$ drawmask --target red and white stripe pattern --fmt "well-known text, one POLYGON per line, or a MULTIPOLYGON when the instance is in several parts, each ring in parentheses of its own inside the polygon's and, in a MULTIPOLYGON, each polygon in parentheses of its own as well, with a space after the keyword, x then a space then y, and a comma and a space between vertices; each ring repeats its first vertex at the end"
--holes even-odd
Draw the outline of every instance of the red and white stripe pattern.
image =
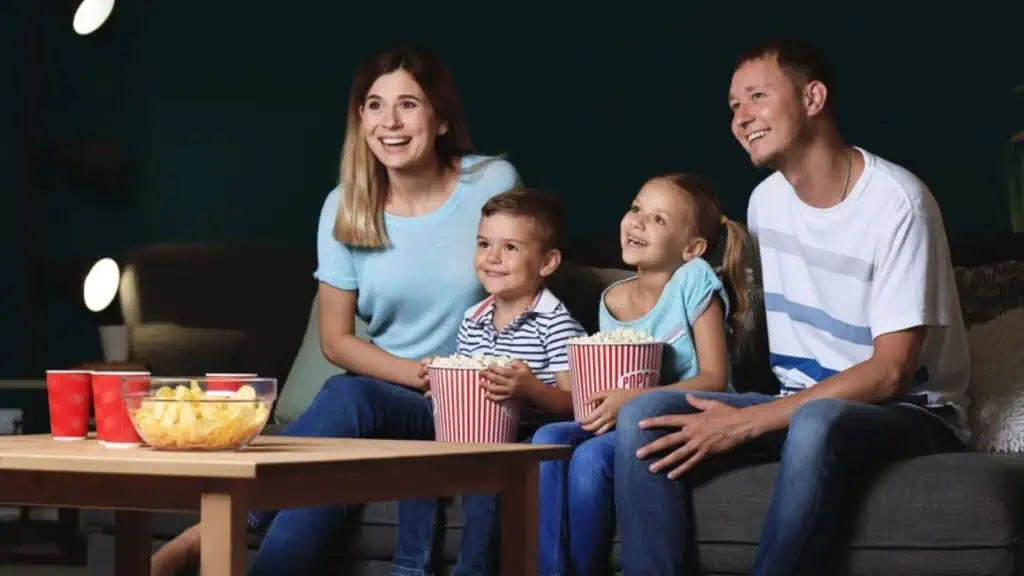
POLYGON ((516 441, 521 405, 519 401, 511 400, 498 403, 486 398, 485 390, 480 386, 480 369, 460 368, 432 368, 428 369, 434 408, 435 436, 436 441, 454 443, 511 443, 516 441))
POLYGON ((572 397, 575 420, 581 421, 591 414, 595 407, 588 402, 591 395, 599 391, 618 389, 633 389, 654 387, 659 384, 664 343, 659 342, 654 343, 624 344, 586 344, 570 343, 568 347, 569 369, 572 386, 572 397))

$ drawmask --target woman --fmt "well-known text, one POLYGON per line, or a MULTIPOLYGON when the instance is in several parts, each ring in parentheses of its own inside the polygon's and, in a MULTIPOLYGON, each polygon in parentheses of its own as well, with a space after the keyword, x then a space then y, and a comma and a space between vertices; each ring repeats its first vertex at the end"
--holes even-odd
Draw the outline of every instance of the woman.
MULTIPOLYGON (((395 48, 375 55, 360 68, 351 89, 339 187, 329 193, 321 211, 317 236, 320 340, 326 358, 349 372, 329 379, 305 412, 281 432, 289 436, 434 439, 432 413, 419 372, 421 358, 454 353, 459 322, 467 308, 484 297, 472 264, 481 206, 491 197, 519 184, 516 170, 507 161, 475 155, 453 80, 439 57, 421 48, 395 48), (369 342, 354 336, 355 315, 367 320, 369 342)), ((266 532, 251 574, 311 573, 335 528, 358 510, 353 507, 256 512, 250 515, 250 526, 266 532)), ((399 574, 422 574, 429 564, 437 500, 400 502, 400 525, 393 569, 399 574)), ((199 556, 199 530, 196 524, 158 552, 153 558, 153 574, 170 574, 199 556)))

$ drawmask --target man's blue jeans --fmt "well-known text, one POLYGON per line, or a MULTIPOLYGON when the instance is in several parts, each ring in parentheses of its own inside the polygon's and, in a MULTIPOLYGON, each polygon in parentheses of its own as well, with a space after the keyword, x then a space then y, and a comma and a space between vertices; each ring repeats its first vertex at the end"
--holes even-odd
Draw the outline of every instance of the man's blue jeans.
MULTIPOLYGON (((795 412, 788 430, 767 434, 739 450, 737 454, 780 459, 780 467, 751 575, 793 576, 828 574, 830 567, 825 564, 847 500, 855 495, 853 488, 867 475, 894 461, 933 453, 962 450, 964 445, 939 417, 920 408, 901 404, 878 405, 820 398, 809 402, 795 412)), ((618 441, 615 458, 615 502, 622 548, 623 576, 651 574, 697 574, 693 554, 693 533, 689 503, 691 484, 690 475, 673 482, 663 473, 653 474, 647 469, 660 455, 641 460, 636 457, 636 450, 672 430, 640 430, 639 421, 656 415, 694 413, 683 391, 663 390, 640 396, 623 407, 618 416, 618 441)), ((757 394, 698 393, 702 396, 739 408, 772 401, 774 397, 757 394)))
POLYGON ((539 513, 539 576, 559 576, 573 574, 584 576, 600 576, 608 571, 609 551, 614 533, 613 464, 616 441, 615 430, 596 436, 582 429, 578 423, 571 421, 547 424, 538 429, 533 438, 534 444, 566 444, 575 447, 569 460, 544 461, 540 464, 539 513))
MULTIPOLYGON (((329 379, 304 413, 283 429, 282 435, 306 437, 405 439, 412 440, 434 440, 434 426, 430 401, 416 391, 368 377, 341 375, 329 379)), ((337 529, 356 518, 360 507, 344 506, 255 512, 250 515, 250 525, 257 530, 267 529, 250 574, 255 575, 314 574, 325 550, 332 544, 331 539, 337 536, 337 529)), ((397 544, 391 574, 397 576, 420 576, 430 564, 438 506, 437 499, 400 502, 397 544)))

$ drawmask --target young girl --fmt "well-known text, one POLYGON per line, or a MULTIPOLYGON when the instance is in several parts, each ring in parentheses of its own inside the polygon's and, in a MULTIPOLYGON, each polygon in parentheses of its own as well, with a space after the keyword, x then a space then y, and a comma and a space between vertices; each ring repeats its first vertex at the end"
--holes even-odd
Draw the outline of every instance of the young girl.
MULTIPOLYGON (((725 391, 729 384, 729 362, 727 348, 728 319, 738 323, 748 307, 745 266, 749 247, 743 227, 722 214, 720 203, 700 177, 684 174, 671 174, 652 178, 641 189, 620 224, 620 239, 624 263, 636 267, 637 275, 610 285, 602 295, 598 311, 601 332, 624 328, 642 331, 665 344, 661 376, 661 385, 702 391, 725 391), (720 262, 723 282, 709 261, 720 262)), ((570 461, 542 462, 540 477, 540 574, 601 574, 608 572, 608 555, 614 530, 613 459, 615 446, 614 427, 618 410, 629 400, 647 390, 619 390, 592 395, 590 401, 598 406, 583 422, 561 422, 545 425, 534 434, 534 444, 569 444, 576 447, 570 461)))

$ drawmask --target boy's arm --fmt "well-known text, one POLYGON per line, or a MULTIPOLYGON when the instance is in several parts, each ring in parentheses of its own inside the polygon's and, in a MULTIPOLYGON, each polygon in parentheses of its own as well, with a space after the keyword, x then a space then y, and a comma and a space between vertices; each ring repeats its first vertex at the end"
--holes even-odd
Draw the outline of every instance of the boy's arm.
POLYGON ((544 386, 536 392, 537 397, 533 399, 535 404, 539 407, 550 413, 563 416, 571 416, 573 412, 571 392, 571 382, 568 369, 568 354, 567 345, 569 340, 576 337, 585 336, 586 332, 578 322, 571 316, 562 304, 563 313, 548 328, 544 343, 549 365, 554 373, 556 386, 544 386))

